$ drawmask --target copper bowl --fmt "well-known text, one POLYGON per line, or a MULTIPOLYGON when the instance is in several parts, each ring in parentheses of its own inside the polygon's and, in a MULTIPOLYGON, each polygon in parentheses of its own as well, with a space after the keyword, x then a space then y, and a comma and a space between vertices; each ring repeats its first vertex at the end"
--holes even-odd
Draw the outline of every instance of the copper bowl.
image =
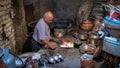
POLYGON ((67 38, 61 38, 60 43, 61 44, 66 46, 67 47, 73 47, 74 46, 73 41, 67 38))
POLYGON ((96 50, 96 46, 93 44, 82 44, 79 49, 80 53, 85 53, 90 54, 94 54, 95 50, 96 50))

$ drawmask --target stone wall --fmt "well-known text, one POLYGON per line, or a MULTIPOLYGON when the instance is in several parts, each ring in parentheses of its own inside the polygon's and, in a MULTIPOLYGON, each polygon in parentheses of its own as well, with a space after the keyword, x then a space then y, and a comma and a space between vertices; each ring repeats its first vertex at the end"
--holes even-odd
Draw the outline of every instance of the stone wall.
POLYGON ((16 44, 15 40, 15 36, 14 33, 15 35, 13 24, 12 18, 14 14, 13 13, 11 4, 12 4, 11 0, 1 0, 0 3, 0 46, 2 46, 9 49, 11 52, 15 52, 15 44, 16 44))

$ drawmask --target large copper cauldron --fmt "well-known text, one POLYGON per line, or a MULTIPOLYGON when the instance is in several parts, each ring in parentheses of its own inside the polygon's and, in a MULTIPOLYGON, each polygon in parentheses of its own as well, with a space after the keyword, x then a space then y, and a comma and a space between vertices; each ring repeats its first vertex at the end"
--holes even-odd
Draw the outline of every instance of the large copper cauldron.
POLYGON ((80 25, 80 28, 84 30, 92 30, 92 29, 94 25, 92 21, 88 20, 84 20, 80 25))

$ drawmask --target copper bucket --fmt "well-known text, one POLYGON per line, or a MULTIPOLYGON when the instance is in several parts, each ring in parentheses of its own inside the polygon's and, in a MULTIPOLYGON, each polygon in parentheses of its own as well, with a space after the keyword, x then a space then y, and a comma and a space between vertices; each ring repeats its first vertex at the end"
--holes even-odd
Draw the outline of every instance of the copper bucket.
POLYGON ((92 29, 94 25, 92 21, 88 20, 84 20, 80 25, 80 28, 84 30, 92 30, 92 29))

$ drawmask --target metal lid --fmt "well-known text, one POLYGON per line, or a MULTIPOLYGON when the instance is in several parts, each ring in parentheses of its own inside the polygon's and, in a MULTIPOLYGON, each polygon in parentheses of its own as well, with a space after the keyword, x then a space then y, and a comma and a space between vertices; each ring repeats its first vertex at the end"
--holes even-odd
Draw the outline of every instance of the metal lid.
POLYGON ((97 39, 99 38, 98 35, 90 35, 90 38, 97 39))

